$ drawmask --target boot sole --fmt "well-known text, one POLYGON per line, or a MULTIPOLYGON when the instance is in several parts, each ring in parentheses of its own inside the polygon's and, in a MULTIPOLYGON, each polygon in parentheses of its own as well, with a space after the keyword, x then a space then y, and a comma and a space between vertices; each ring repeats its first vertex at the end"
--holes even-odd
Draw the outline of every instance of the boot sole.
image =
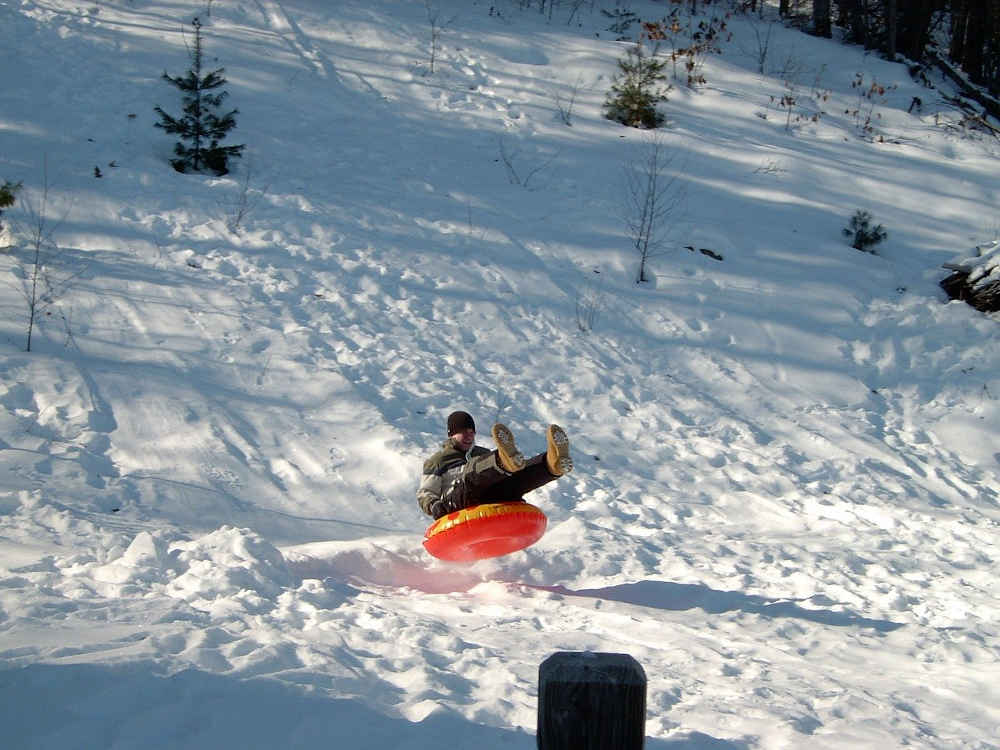
POLYGON ((506 471, 515 472, 520 470, 524 467, 525 459, 522 453, 517 449, 512 432, 504 425, 498 424, 493 427, 492 434, 493 438, 497 445, 501 465, 506 471))
POLYGON ((551 425, 546 434, 548 445, 548 463, 550 469, 554 469, 553 473, 560 475, 573 471, 573 461, 569 454, 569 440, 564 430, 557 425, 551 425))

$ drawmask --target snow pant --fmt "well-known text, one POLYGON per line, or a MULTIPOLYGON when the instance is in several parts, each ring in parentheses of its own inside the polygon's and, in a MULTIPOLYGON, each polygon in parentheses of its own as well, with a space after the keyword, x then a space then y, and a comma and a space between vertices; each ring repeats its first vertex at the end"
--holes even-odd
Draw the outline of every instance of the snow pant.
POLYGON ((478 504, 523 501, 523 495, 558 478, 549 471, 546 460, 546 454, 542 453, 527 460, 524 467, 519 471, 512 473, 506 471, 499 466, 497 451, 470 462, 466 466, 462 476, 444 497, 445 504, 450 508, 450 512, 478 504))

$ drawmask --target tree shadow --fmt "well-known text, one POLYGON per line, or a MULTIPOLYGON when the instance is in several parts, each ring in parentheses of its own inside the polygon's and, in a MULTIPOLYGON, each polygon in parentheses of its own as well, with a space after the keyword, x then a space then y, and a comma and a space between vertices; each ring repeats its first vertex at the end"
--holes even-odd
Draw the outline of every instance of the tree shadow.
POLYGON ((151 661, 115 665, 93 664, 55 665, 37 664, 4 673, 0 714, 6 742, 12 747, 33 749, 75 747, 155 748, 182 747, 191 750, 215 750, 220 747, 273 748, 351 747, 357 750, 387 750, 393 748, 482 747, 534 747, 534 737, 522 731, 484 726, 442 707, 418 723, 384 714, 355 699, 326 697, 302 687, 267 679, 243 679, 189 669, 169 675, 151 661))
MULTIPOLYGON (((120 664, 37 664, 5 671, 0 696, 0 716, 6 741, 13 747, 36 750, 76 747, 154 748, 183 747, 189 750, 215 750, 220 747, 263 748, 350 747, 354 750, 419 750, 444 747, 536 748, 533 732, 487 726, 472 721, 442 706, 417 723, 379 712, 356 699, 326 697, 304 685, 293 685, 270 679, 246 679, 189 669, 170 674, 154 662, 140 661, 120 664)), ((646 738, 648 750, 744 750, 750 746, 742 741, 722 740, 694 731, 682 737, 667 740, 646 738)))
POLYGON ((851 612, 826 609, 810 609, 800 606, 799 602, 809 600, 770 599, 737 591, 718 591, 701 584, 687 584, 648 580, 629 584, 623 584, 600 589, 571 590, 560 586, 543 588, 549 591, 570 596, 589 597, 671 611, 700 609, 709 614, 718 614, 735 611, 761 615, 770 618, 794 618, 831 626, 872 628, 884 634, 903 627, 902 623, 864 617, 851 612))

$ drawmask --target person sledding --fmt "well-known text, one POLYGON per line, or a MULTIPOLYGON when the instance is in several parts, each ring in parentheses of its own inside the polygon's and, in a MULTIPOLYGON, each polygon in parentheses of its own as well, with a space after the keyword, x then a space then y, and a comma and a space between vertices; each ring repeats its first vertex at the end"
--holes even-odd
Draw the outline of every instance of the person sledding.
POLYGON ((417 498, 422 511, 435 519, 474 505, 523 501, 523 495, 572 471, 573 463, 569 453, 569 441, 564 430, 557 425, 550 425, 546 431, 547 451, 528 459, 517 449, 512 431, 503 424, 496 423, 490 432, 498 448, 492 451, 476 445, 476 427, 472 416, 465 411, 456 411, 449 415, 447 422, 448 438, 434 455, 425 461, 417 498))

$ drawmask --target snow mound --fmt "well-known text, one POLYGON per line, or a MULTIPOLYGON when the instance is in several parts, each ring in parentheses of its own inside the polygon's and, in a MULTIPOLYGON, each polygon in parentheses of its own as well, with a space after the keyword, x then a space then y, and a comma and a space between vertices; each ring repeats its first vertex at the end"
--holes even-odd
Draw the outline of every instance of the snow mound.
MULTIPOLYGON (((292 577, 280 551, 251 530, 225 526, 193 541, 176 543, 171 546, 171 551, 184 571, 167 585, 166 592, 171 596, 186 601, 194 608, 218 614, 219 610, 239 606, 251 611, 260 611, 271 608, 274 599, 292 584, 292 577)), ((143 554, 147 545, 137 539, 129 549, 138 544, 142 545, 136 554, 143 554)))
POLYGON ((169 540, 165 533, 157 532, 141 531, 133 540, 121 556, 93 569, 92 574, 95 580, 115 584, 139 584, 163 581, 173 571, 168 565, 170 559, 168 550, 169 540))

